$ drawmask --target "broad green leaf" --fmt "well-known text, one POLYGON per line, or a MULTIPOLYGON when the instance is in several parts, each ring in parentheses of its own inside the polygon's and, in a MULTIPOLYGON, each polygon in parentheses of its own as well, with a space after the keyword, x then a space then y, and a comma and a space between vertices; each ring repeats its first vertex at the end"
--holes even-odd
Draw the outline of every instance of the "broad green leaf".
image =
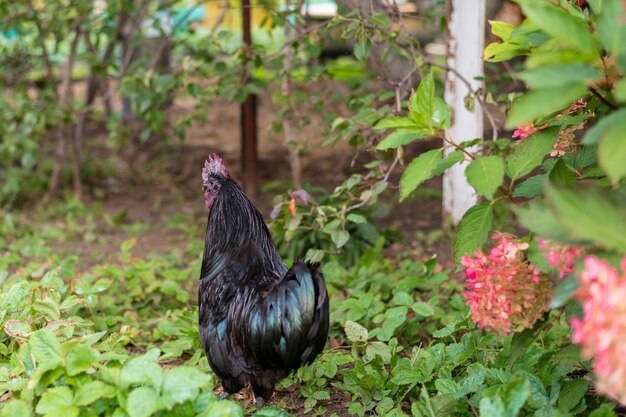
POLYGON ((65 417, 76 417, 80 411, 74 404, 73 394, 70 388, 66 386, 61 386, 48 389, 43 394, 36 407, 36 412, 45 416, 56 417, 62 416, 65 417))
POLYGON ((417 382, 421 375, 417 370, 411 369, 403 369, 393 373, 391 380, 392 383, 398 385, 409 385, 415 382, 417 382))
POLYGON ((59 341, 51 330, 45 328, 36 331, 30 339, 30 346, 33 354, 38 364, 41 369, 52 369, 63 363, 63 357, 61 353, 61 347, 59 341))
POLYGON ((602 44, 608 51, 617 56, 623 55, 626 48, 626 28, 623 23, 626 14, 624 8, 623 2, 619 0, 603 0, 596 26, 596 31, 602 44))
POLYGON ((346 216, 346 220, 353 223, 358 224, 362 224, 367 223, 367 219, 363 216, 359 214, 354 213, 350 213, 346 216))
POLYGON ((125 363, 121 374, 121 380, 127 384, 134 385, 142 385, 146 384, 160 388, 163 376, 163 371, 159 365, 142 356, 143 357, 134 358, 125 363))
POLYGON ((430 304, 423 302, 415 302, 411 307, 412 310, 418 315, 424 317, 428 317, 433 315, 434 313, 434 309, 430 304))
POLYGON ((499 156, 488 156, 480 157, 472 161, 465 169, 465 175, 470 185, 475 189, 477 193, 491 200, 495 192, 502 183, 504 176, 504 160, 499 156))
POLYGON ((613 409, 613 405, 605 403, 600 406, 600 407, 589 414, 589 417, 617 417, 617 415, 613 409))
POLYGON ((415 93, 409 98, 409 107, 410 117, 415 123, 424 128, 432 128, 432 119, 434 108, 434 81, 431 73, 428 73, 421 81, 415 93))
POLYGON ((437 97, 434 97, 433 102, 432 125, 437 128, 441 130, 446 130, 450 127, 451 123, 452 114, 450 109, 444 100, 437 97))
POLYGON ((97 351, 85 345, 77 345, 67 354, 66 361, 66 368, 69 376, 73 376, 90 369, 93 364, 97 359, 99 355, 97 351))
POLYGON ((556 163, 550 171, 549 175, 549 179, 550 183, 555 184, 559 184, 572 185, 576 183, 576 179, 573 172, 569 169, 563 159, 560 157, 556 163))
POLYGON ((512 195, 515 197, 530 198, 543 194, 544 190, 544 184, 548 177, 548 174, 541 174, 529 178, 517 185, 513 191, 512 195))
POLYGON ((551 114, 564 109, 574 102, 583 97, 587 93, 587 88, 586 84, 570 84, 561 86, 541 88, 537 90, 532 90, 526 93, 520 98, 514 102, 509 113, 505 124, 507 128, 512 128, 521 125, 530 123, 535 119, 545 117, 551 114))
POLYGON ((366 357, 369 361, 373 359, 377 356, 380 356, 384 363, 389 363, 391 359, 392 355, 390 346, 386 343, 378 341, 372 341, 367 343, 366 350, 366 357))
POLYGON ((375 109, 367 107, 361 110, 355 115, 354 120, 356 123, 364 125, 370 125, 374 123, 379 117, 378 113, 375 109))
POLYGON ((384 140, 379 143, 375 148, 379 150, 395 149, 399 147, 412 142, 417 139, 432 135, 434 132, 430 130, 421 129, 417 130, 399 129, 386 136, 384 140))
POLYGON ((524 13, 531 21, 535 25, 561 43, 581 53, 581 58, 589 60, 597 59, 598 55, 598 49, 595 41, 587 24, 581 20, 573 16, 561 8, 549 2, 532 0, 517 0, 522 7, 524 13))
POLYGON ((509 363, 511 367, 528 349, 537 336, 544 328, 546 321, 545 319, 536 322, 532 328, 528 328, 521 332, 513 334, 509 351, 509 363))
POLYGON ((479 204, 469 209, 464 215, 459 224, 454 238, 453 249, 455 263, 458 264, 462 256, 466 254, 473 254, 476 250, 480 249, 483 244, 487 239, 491 230, 493 221, 493 209, 491 205, 487 204, 479 204))
POLYGON ((606 248, 626 252, 626 211, 623 206, 612 200, 608 194, 600 190, 586 187, 568 187, 551 185, 546 190, 547 200, 554 212, 555 217, 568 231, 571 237, 595 242, 606 248))
POLYGON ((528 49, 523 46, 513 42, 495 42, 488 45, 485 49, 483 53, 484 60, 488 62, 498 62, 507 61, 517 56, 523 55, 527 53, 528 49))
POLYGON ((44 297, 44 298, 34 301, 32 305, 33 309, 48 319, 52 321, 60 319, 60 313, 58 304, 53 300, 49 297, 44 297))
MULTIPOLYGON (((260 410, 254 413, 251 417, 289 417, 289 414, 285 411, 277 408, 271 407, 265 407, 260 410)), ((320 392, 326 392, 324 391, 317 391, 320 392)), ((330 397, 326 398, 323 399, 329 399, 330 397)), ((326 394, 328 394, 327 391, 326 394)))
POLYGON ((530 394, 530 382, 525 379, 521 379, 510 382, 499 388, 495 396, 489 397, 484 397, 480 402, 480 417, 516 417, 530 394))
POLYGON ((351 320, 347 320, 344 325, 344 330, 348 339, 352 342, 366 342, 368 338, 368 332, 366 328, 355 322, 351 320))
POLYGON ((612 113, 598 122, 595 126, 588 130, 583 139, 583 144, 588 145, 595 145, 605 136, 606 132, 613 128, 615 126, 621 126, 623 122, 626 118, 626 107, 612 113))
POLYGON ((240 405, 232 401, 215 401, 211 402, 205 410, 197 417, 244 417, 244 411, 240 405))
POLYGON ((29 323, 18 320, 10 320, 5 323, 4 328, 5 333, 11 337, 27 337, 31 335, 32 331, 31 325, 29 323))
POLYGON ((373 129, 377 131, 388 129, 419 129, 422 127, 414 122, 414 121, 406 117, 396 116, 391 116, 381 120, 374 125, 373 129))
POLYGON ((331 234, 331 239, 335 245, 338 249, 342 247, 347 243, 350 238, 350 233, 344 230, 334 230, 331 234))
POLYGON ((557 132, 557 128, 549 128, 536 133, 515 146, 507 162, 507 174, 513 181, 529 173, 535 168, 540 165, 543 159, 551 150, 556 139, 557 132))
POLYGON ((403 173, 400 182, 400 199, 403 200, 423 182, 431 178, 436 167, 441 161, 442 149, 435 149, 426 152, 413 159, 403 173))
POLYGON ((615 118, 613 123, 607 126, 603 133, 598 145, 598 158, 600 166, 604 169, 613 183, 617 183, 626 176, 626 118, 617 120, 615 118))
POLYGON ((491 32, 502 40, 507 41, 511 35, 511 34, 515 27, 511 24, 506 22, 501 21, 489 20, 489 24, 491 25, 491 32))
POLYGON ((158 396, 157 392, 153 389, 149 387, 138 387, 131 391, 128 395, 126 407, 126 411, 130 417, 150 417, 157 409, 157 404, 156 400, 158 396))
POLYGON ((561 307, 571 300, 575 292, 576 292, 580 285, 579 281, 573 276, 569 275, 559 282, 554 291, 553 297, 550 303, 550 308, 553 309, 559 308, 561 307))
POLYGON ((390 23, 389 18, 386 13, 377 13, 368 17, 369 22, 377 26, 384 27, 389 27, 390 23))
POLYGON ((570 411, 582 400, 586 393, 590 382, 580 378, 568 382, 563 385, 560 392, 558 403, 559 408, 565 411, 570 411))
POLYGON ((94 380, 80 385, 75 394, 75 404, 78 406, 83 406, 88 405, 101 398, 112 398, 116 393, 116 388, 101 381, 94 380))
POLYGON ((186 366, 182 366, 166 371, 165 373, 162 388, 162 396, 168 400, 170 400, 174 403, 182 403, 188 400, 194 399, 198 394, 201 388, 209 384, 210 378, 206 373, 196 368, 186 366))
POLYGON ((592 65, 578 62, 567 63, 537 67, 538 68, 529 69, 519 74, 519 76, 530 88, 537 89, 579 84, 589 84, 599 79, 602 75, 600 71, 592 65))
POLYGON ((353 50, 355 58, 359 61, 364 62, 367 60, 372 45, 370 40, 364 36, 361 36, 354 45, 354 49, 353 50))
POLYGON ((567 241, 569 236, 565 228, 559 222, 552 211, 547 208, 543 203, 535 201, 530 204, 526 207, 518 206, 512 208, 516 214, 520 223, 525 227, 534 233, 545 238, 560 241, 567 241))
POLYGON ((465 154, 460 150, 455 150, 450 153, 438 162, 432 173, 433 177, 440 175, 445 171, 453 166, 458 163, 465 160, 465 154))
POLYGON ((10 401, 6 402, 0 411, 0 417, 32 417, 33 413, 30 406, 25 401, 17 399, 13 399, 10 401))

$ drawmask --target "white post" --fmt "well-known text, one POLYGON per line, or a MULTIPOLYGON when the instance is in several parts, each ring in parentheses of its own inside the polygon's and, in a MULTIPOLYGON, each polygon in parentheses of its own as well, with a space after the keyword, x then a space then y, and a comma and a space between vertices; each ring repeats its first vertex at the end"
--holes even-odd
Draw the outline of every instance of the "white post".
MULTIPOLYGON (((451 0, 451 12, 449 22, 447 65, 455 70, 476 89, 482 86, 482 82, 474 79, 483 76, 483 59, 485 24, 485 12, 486 0, 451 0)), ((452 109, 452 124, 447 133, 448 137, 457 143, 483 137, 483 110, 477 102, 473 113, 467 110, 464 104, 464 99, 469 93, 467 86, 450 70, 447 75, 445 97, 448 104, 452 109)), ((464 213, 478 201, 474 189, 468 184, 464 174, 467 162, 456 165, 444 174, 443 185, 443 204, 444 220, 449 214, 457 225, 464 213)), ((479 147, 475 147, 471 152, 479 151, 479 147)))

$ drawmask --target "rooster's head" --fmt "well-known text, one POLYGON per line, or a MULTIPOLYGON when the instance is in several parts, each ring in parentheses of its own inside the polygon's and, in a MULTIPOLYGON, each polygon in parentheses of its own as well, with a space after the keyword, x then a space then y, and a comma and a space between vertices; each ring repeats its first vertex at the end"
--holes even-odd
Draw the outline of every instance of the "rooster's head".
POLYGON ((229 175, 226 169, 223 161, 221 157, 215 153, 211 153, 205 163, 202 172, 202 182, 203 180, 202 188, 204 192, 204 199, 208 208, 211 208, 214 201, 222 186, 220 180, 229 178, 229 175))

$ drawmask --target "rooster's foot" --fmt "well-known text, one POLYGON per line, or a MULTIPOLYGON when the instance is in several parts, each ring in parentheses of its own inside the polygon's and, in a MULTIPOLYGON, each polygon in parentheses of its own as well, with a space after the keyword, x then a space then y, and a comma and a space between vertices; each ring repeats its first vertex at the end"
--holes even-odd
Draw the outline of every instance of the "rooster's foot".
POLYGON ((218 399, 221 400, 222 400, 228 397, 229 395, 229 393, 225 391, 221 392, 218 396, 218 399))

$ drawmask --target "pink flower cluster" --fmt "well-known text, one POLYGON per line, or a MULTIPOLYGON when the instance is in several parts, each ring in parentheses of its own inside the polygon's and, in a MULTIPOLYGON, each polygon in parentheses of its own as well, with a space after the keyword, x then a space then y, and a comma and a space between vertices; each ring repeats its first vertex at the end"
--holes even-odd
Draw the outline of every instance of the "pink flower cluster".
POLYGON ((514 132, 512 137, 515 138, 519 138, 518 142, 523 140, 530 136, 538 130, 537 128, 531 125, 527 126, 521 126, 517 128, 514 132))
POLYGON ((544 257, 548 260, 550 267, 559 269, 559 278, 562 279, 573 270, 575 260, 579 257, 584 254, 584 248, 551 241, 547 241, 541 238, 537 238, 538 246, 540 250, 548 250, 544 253, 544 257))
POLYGON ((465 269, 467 291, 463 292, 466 302, 470 307, 472 319, 480 328, 492 330, 501 335, 532 326, 548 308, 548 304, 551 296, 551 283, 543 276, 537 268, 527 261, 524 251, 528 248, 528 244, 515 241, 511 235, 496 232, 491 237, 496 243, 488 255, 478 250, 472 259, 468 254, 460 260, 465 269))
POLYGON ((622 275, 618 277, 618 271, 611 267, 606 261, 600 260, 594 256, 588 256, 585 260, 585 269, 580 278, 581 286, 574 295, 582 304, 584 314, 582 318, 574 318, 570 321, 573 328, 573 341, 582 345, 582 356, 588 359, 595 357, 593 368, 597 378, 597 389, 622 403, 626 405, 626 256, 621 260, 622 275))

